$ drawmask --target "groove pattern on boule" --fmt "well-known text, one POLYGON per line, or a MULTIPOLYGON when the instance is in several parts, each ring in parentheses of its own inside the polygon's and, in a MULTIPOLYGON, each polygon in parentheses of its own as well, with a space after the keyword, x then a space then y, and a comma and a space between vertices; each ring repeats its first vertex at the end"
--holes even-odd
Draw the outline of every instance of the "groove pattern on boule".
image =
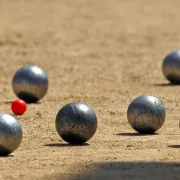
POLYGON ((165 113, 165 109, 163 105, 161 100, 160 100, 155 97, 148 95, 142 95, 144 96, 140 96, 134 99, 130 104, 127 111, 127 115, 128 121, 132 128, 137 131, 141 133, 153 133, 159 129, 161 128, 164 123, 166 114, 165 113))

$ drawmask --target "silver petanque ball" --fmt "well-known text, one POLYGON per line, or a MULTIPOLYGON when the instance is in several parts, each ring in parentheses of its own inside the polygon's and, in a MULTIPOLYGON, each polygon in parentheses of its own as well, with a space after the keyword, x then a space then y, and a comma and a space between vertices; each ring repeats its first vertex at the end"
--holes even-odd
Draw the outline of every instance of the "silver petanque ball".
POLYGON ((164 123, 166 114, 165 111, 165 109, 163 105, 161 100, 160 100, 155 97, 148 95, 143 95, 134 99, 130 104, 128 108, 127 113, 128 121, 132 128, 137 131, 137 132, 146 134, 153 133, 159 129, 161 128, 164 123))
POLYGON ((167 55, 163 61, 162 68, 164 76, 172 83, 175 84, 180 84, 180 50, 176 50, 174 51, 173 51, 169 54, 167 55))
POLYGON ((56 129, 61 138, 65 141, 71 144, 82 144, 91 139, 95 133, 97 128, 97 118, 95 113, 92 108, 87 105, 83 103, 78 102, 74 102, 69 104, 68 104, 61 108, 58 113, 56 117, 56 129))
POLYGON ((28 103, 31 103, 36 102, 44 97, 47 92, 48 88, 48 79, 47 75, 42 69, 37 66, 31 65, 27 65, 29 66, 24 66, 17 71, 14 76, 12 82, 12 87, 15 94, 21 99, 28 103))
POLYGON ((12 116, 8 114, 0 113, 0 156, 8 155, 9 154, 16 150, 19 146, 21 142, 22 138, 22 129, 20 123, 12 116))

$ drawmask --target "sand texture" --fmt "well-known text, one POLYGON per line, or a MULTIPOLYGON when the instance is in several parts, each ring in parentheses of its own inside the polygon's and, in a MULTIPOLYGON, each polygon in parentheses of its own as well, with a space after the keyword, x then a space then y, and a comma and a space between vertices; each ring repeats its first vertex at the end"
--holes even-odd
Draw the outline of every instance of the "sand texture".
POLYGON ((153 0, 149 1, 141 0, 33 0, 0 0, 0 111, 11 114, 10 104, 16 97, 12 90, 11 83, 14 74, 21 66, 29 64, 36 64, 47 72, 49 79, 49 89, 47 94, 38 104, 30 104, 26 113, 22 116, 16 116, 23 128, 23 139, 19 148, 7 157, 0 157, 0 180, 6 180, 67 180, 81 179, 106 180, 132 180, 163 180, 180 179, 180 133, 179 129, 180 111, 180 86, 170 85, 163 75, 161 66, 163 58, 172 50, 180 48, 180 26, 179 13, 180 1, 153 0), (74 101, 80 101, 88 104, 95 110, 98 120, 98 128, 94 137, 85 146, 71 146, 61 140, 55 129, 55 122, 56 114, 63 105, 74 101), (128 124, 126 111, 129 104, 134 98, 143 94, 150 94, 162 100, 166 109, 166 120, 162 128, 154 135, 139 135, 128 124))

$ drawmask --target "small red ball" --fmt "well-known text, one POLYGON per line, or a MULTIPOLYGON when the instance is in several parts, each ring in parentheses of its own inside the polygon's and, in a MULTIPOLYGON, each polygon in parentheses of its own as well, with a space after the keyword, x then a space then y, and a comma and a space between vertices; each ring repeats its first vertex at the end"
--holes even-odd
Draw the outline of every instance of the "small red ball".
POLYGON ((19 115, 23 115, 27 109, 27 105, 26 105, 25 101, 18 99, 16 100, 14 100, 11 105, 11 110, 12 110, 14 114, 19 115))

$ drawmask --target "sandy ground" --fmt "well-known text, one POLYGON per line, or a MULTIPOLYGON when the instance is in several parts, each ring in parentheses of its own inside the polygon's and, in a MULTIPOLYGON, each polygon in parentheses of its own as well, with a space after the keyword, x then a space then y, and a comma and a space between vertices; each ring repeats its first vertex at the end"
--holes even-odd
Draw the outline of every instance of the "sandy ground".
POLYGON ((149 1, 141 0, 72 0, 0 0, 0 111, 11 114, 10 102, 16 98, 12 91, 11 84, 12 77, 19 67, 29 64, 35 64, 43 68, 48 74, 50 83, 47 95, 37 104, 28 105, 28 110, 25 115, 17 117, 23 127, 23 140, 19 148, 9 156, 0 158, 0 179, 29 179, 33 180, 40 179, 103 179, 152 179, 180 179, 180 137, 179 133, 180 107, 180 86, 170 86, 163 76, 161 69, 162 60, 169 52, 180 47, 179 0, 153 0, 149 1), (55 130, 55 118, 58 111, 63 105, 73 101, 81 101, 90 105, 97 112, 98 122, 98 130, 87 146, 70 146, 61 140, 55 130), (137 96, 142 94, 151 94, 163 100, 167 115, 165 124, 156 135, 139 135, 133 131, 127 121, 126 113, 129 103, 137 96))

